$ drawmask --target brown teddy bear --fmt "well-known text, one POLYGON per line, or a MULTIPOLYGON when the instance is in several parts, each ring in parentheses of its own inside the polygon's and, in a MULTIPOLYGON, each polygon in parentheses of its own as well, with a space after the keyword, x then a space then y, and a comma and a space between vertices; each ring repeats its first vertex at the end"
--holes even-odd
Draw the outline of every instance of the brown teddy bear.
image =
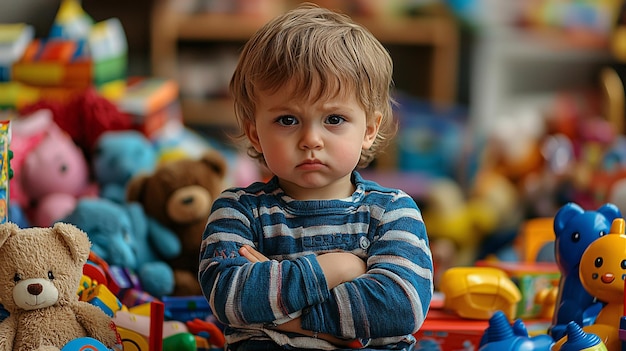
POLYGON ((85 232, 70 224, 57 223, 51 228, 31 228, 21 229, 13 223, 0 224, 0 300, 10 315, 0 323, 0 350, 58 350, 74 339, 84 337, 91 337, 100 341, 108 347, 117 349, 121 349, 121 340, 112 319, 98 307, 87 302, 80 301, 77 295, 84 265, 89 257, 90 243, 85 232))
POLYGON ((131 202, 136 201, 143 205, 145 213, 173 232, 179 237, 182 249, 180 254, 172 258, 165 258, 174 271, 175 285, 173 295, 184 296, 201 295, 201 290, 198 282, 199 254, 203 232, 210 213, 213 201, 221 192, 224 188, 224 180, 227 168, 226 161, 220 153, 214 150, 208 150, 200 159, 188 158, 177 159, 161 163, 152 173, 135 176, 127 185, 127 201, 131 202))

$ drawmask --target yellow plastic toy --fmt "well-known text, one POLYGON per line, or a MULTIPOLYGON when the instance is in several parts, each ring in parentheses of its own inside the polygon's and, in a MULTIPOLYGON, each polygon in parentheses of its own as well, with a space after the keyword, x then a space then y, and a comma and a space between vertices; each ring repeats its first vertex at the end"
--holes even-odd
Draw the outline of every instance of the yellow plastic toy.
POLYGON ((495 311, 501 310, 510 321, 515 318, 518 303, 522 297, 519 289, 502 269, 491 267, 456 267, 446 270, 442 276, 440 290, 444 295, 444 308, 456 312, 460 317, 471 319, 482 319, 487 320, 491 318, 495 311))

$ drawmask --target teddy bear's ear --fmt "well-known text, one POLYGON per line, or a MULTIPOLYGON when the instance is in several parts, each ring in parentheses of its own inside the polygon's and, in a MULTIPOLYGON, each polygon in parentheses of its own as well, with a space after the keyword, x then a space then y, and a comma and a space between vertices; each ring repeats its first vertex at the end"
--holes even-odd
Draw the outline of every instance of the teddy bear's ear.
POLYGON ((140 174, 135 176, 127 183, 126 190, 126 200, 129 202, 134 202, 136 201, 141 202, 141 197, 142 199, 146 181, 150 175, 146 174, 140 174))
POLYGON ((66 244, 70 251, 72 258, 77 262, 86 262, 89 256, 91 245, 89 240, 87 234, 74 225, 68 223, 58 222, 53 225, 53 230, 66 244))
POLYGON ((19 228, 17 225, 11 222, 7 222, 5 223, 0 225, 0 248, 5 243, 8 238, 18 232, 19 228))
POLYGON ((214 150, 209 150, 203 154, 202 159, 203 163, 204 162, 215 171, 220 178, 224 178, 226 174, 227 166, 226 160, 224 158, 220 153, 214 150))

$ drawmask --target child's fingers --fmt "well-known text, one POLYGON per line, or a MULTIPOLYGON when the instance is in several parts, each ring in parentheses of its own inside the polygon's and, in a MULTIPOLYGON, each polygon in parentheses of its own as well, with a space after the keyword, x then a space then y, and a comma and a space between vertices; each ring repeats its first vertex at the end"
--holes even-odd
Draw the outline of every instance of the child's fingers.
POLYGON ((258 259, 252 255, 252 254, 248 249, 246 246, 242 246, 239 250, 239 254, 250 261, 250 262, 254 263, 258 262, 258 259))
POLYGON ((259 262, 269 261, 269 259, 259 252, 253 248, 248 245, 245 245, 241 247, 239 251, 240 255, 241 255, 247 259, 252 263, 259 262))

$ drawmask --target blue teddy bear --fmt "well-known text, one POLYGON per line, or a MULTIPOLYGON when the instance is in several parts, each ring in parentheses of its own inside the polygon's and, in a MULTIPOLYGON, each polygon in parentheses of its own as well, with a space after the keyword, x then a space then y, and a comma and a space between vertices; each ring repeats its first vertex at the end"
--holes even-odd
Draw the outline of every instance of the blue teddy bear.
POLYGON ((560 340, 566 333, 567 324, 572 321, 581 326, 592 324, 597 314, 602 307, 601 303, 597 302, 583 287, 579 277, 579 266, 582 255, 590 243, 609 232, 613 219, 622 217, 620 210, 616 205, 609 203, 603 205, 596 210, 585 210, 575 203, 567 203, 559 209, 554 218, 555 246, 555 258, 561 274, 557 299, 552 323, 549 332, 554 340, 560 340))
POLYGON ((153 296, 160 297, 171 294, 174 289, 174 278, 173 269, 163 260, 178 256, 181 251, 181 244, 177 236, 168 229, 149 219, 145 214, 142 206, 138 203, 119 204, 105 198, 82 198, 72 212, 60 221, 73 224, 82 230, 86 232, 92 244, 92 251, 110 265, 128 268, 134 271, 138 276, 143 290, 153 296))
POLYGON ((122 130, 118 131, 109 131, 102 134, 98 139, 94 148, 92 158, 93 172, 100 189, 100 197, 120 203, 124 203, 126 199, 126 186, 129 180, 140 173, 152 173, 156 167, 158 156, 155 148, 147 137, 139 131, 131 130, 122 130))

